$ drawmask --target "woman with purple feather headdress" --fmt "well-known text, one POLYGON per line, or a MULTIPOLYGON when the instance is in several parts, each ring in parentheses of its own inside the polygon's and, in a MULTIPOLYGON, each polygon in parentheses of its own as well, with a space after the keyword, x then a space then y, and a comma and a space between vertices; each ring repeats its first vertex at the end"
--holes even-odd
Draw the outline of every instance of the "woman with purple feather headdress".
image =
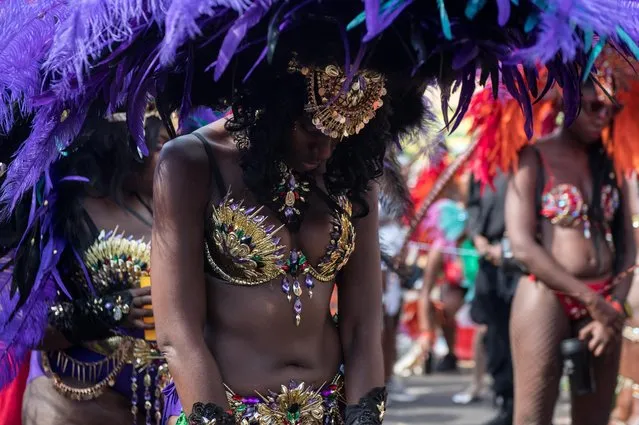
MULTIPOLYGON (((420 98, 427 83, 438 81, 446 120, 453 128, 463 117, 478 81, 501 82, 527 112, 537 91, 537 62, 549 69, 549 83, 563 86, 568 121, 576 117, 580 96, 578 80, 587 75, 603 43, 639 55, 635 9, 612 1, 576 0, 465 1, 364 0, 337 0, 85 0, 68 3, 63 17, 49 20, 52 31, 28 64, 38 63, 35 83, 12 88, 0 80, 0 90, 34 116, 33 129, 9 167, 1 198, 6 215, 75 139, 96 102, 107 105, 104 115, 125 107, 129 129, 142 156, 148 152, 144 139, 144 111, 149 94, 155 98, 164 123, 172 131, 169 114, 203 104, 233 114, 165 146, 154 180, 153 303, 159 341, 176 383, 167 387, 166 420, 192 424, 321 423, 380 424, 385 412, 385 396, 379 326, 382 314, 377 225, 377 178, 382 174, 385 149, 397 133, 421 122, 425 110, 420 98), (329 299, 334 281, 339 292, 339 327, 329 318, 329 299), (453 116, 448 116, 448 99, 455 88, 460 88, 460 102, 453 116)), ((50 0, 42 1, 42 17, 49 17, 50 0)), ((4 112, 5 127, 11 127, 13 116, 4 112)))
MULTIPOLYGON (((150 209, 153 171, 161 146, 169 138, 159 118, 151 115, 146 119, 145 130, 149 148, 156 154, 141 162, 136 159, 127 142, 129 138, 123 113, 115 113, 108 118, 88 121, 74 148, 64 152, 63 157, 54 164, 32 193, 21 202, 13 219, 2 227, 2 244, 10 248, 12 272, 0 290, 2 333, 0 349, 1 381, 4 385, 13 378, 23 363, 19 361, 32 349, 29 373, 22 412, 23 424, 83 424, 89 416, 93 424, 138 423, 159 420, 161 408, 160 391, 168 379, 167 367, 153 342, 144 341, 143 334, 154 326, 144 321, 151 311, 142 307, 150 303, 150 287, 139 287, 138 280, 148 273, 150 245, 137 238, 150 238, 152 214, 150 209), (117 229, 107 233, 98 229, 117 229)), ((13 126, 12 138, 26 125, 13 126)), ((9 148, 13 143, 4 143, 2 148, 9 148)))

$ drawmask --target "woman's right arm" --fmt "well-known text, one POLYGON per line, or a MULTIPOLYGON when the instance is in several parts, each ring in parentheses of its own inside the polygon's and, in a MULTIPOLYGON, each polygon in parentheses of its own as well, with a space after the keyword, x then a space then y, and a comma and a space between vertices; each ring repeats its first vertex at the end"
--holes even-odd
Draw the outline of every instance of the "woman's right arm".
POLYGON ((587 305, 591 305, 598 296, 576 278, 565 270, 537 241, 538 217, 536 198, 536 185, 538 169, 538 159, 532 147, 522 150, 518 169, 510 179, 506 196, 505 221, 514 257, 524 265, 530 273, 534 275, 550 289, 569 294, 587 305))
POLYGON ((212 173, 202 145, 187 136, 167 143, 162 149, 154 179, 154 218, 151 256, 152 272, 152 302, 158 343, 166 359, 177 388, 184 410, 188 416, 195 402, 214 403, 227 409, 227 402, 220 372, 215 360, 205 342, 204 331, 206 324, 207 295, 205 290, 204 259, 204 221, 209 198, 209 177, 212 173))

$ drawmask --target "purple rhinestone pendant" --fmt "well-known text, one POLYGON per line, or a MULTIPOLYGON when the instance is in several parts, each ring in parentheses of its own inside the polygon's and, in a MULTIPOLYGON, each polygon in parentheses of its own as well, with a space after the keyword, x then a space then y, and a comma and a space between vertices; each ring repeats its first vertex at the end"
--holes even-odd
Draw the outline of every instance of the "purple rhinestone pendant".
POLYGON ((282 280, 281 283, 281 288, 282 292, 286 295, 289 302, 291 301, 291 296, 290 292, 291 288, 290 283, 288 277, 285 276, 282 280))
POLYGON ((301 299, 297 296, 294 305, 295 316, 296 326, 299 326, 301 320, 302 304, 301 299))
POLYGON ((309 296, 309 298, 312 298, 313 294, 313 289, 315 285, 315 283, 311 275, 309 274, 307 274, 305 278, 305 284, 308 290, 309 296))

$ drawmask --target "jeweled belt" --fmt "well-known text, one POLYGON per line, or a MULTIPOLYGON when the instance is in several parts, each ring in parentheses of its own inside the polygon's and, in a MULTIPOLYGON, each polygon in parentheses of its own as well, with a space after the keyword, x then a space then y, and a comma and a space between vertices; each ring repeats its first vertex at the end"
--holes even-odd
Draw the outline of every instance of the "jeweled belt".
POLYGON ((131 388, 132 393, 131 402, 131 413, 136 421, 138 413, 138 387, 141 382, 144 389, 144 409, 146 413, 146 424, 160 423, 162 414, 161 397, 161 392, 170 380, 168 367, 156 345, 147 341, 127 336, 111 338, 103 344, 94 345, 93 351, 106 357, 94 362, 86 362, 77 360, 62 351, 42 353, 42 366, 46 374, 52 378, 55 389, 64 396, 71 399, 84 401, 96 399, 102 395, 106 389, 115 385, 118 376, 126 365, 132 365, 131 388), (52 370, 50 361, 54 357, 56 367, 62 375, 70 368, 70 376, 88 386, 78 388, 63 382, 63 378, 52 370), (104 346, 112 346, 116 347, 109 353, 105 353, 104 346), (105 371, 109 371, 101 380, 97 378, 105 371))
POLYGON ((307 386, 303 383, 298 384, 293 382, 287 386, 283 385, 279 394, 271 393, 264 395, 258 394, 254 397, 243 397, 236 394, 227 386, 227 399, 238 424, 245 425, 337 425, 343 424, 340 408, 342 383, 342 375, 337 375, 329 385, 324 385, 318 390, 307 386))

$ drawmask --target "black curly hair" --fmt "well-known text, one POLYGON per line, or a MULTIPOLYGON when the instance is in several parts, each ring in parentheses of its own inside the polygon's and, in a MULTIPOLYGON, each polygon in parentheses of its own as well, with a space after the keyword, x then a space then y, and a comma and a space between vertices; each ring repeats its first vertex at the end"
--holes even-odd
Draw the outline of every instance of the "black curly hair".
MULTIPOLYGON (((269 194, 281 177, 277 164, 283 157, 289 144, 294 123, 304 115, 307 95, 305 77, 287 72, 289 63, 294 54, 301 65, 322 67, 331 64, 343 64, 345 55, 344 40, 356 40, 361 34, 341 34, 337 24, 318 16, 302 28, 289 29, 279 40, 270 65, 257 68, 245 82, 244 78, 254 65, 244 57, 255 57, 250 54, 236 58, 218 84, 212 84, 209 63, 218 46, 196 46, 197 52, 192 58, 193 66, 189 86, 198 89, 190 91, 193 105, 207 105, 216 110, 231 109, 232 115, 225 127, 235 138, 248 140, 249 147, 241 152, 241 166, 246 184, 255 195, 269 194)), ((397 46, 400 35, 391 33, 369 49, 359 67, 378 71, 386 77, 387 94, 384 99, 384 104, 359 134, 348 137, 339 143, 328 163, 324 181, 330 195, 347 194, 354 203, 356 217, 368 214, 369 208, 364 199, 371 181, 382 176, 386 148, 407 128, 420 124, 425 115, 425 107, 422 98, 425 88, 424 75, 407 76, 405 70, 414 62, 413 58, 397 46)), ((163 92, 158 94, 158 102, 165 111, 177 110, 187 79, 184 71, 171 76, 163 92)), ((243 49, 259 48, 242 45, 243 49)))

